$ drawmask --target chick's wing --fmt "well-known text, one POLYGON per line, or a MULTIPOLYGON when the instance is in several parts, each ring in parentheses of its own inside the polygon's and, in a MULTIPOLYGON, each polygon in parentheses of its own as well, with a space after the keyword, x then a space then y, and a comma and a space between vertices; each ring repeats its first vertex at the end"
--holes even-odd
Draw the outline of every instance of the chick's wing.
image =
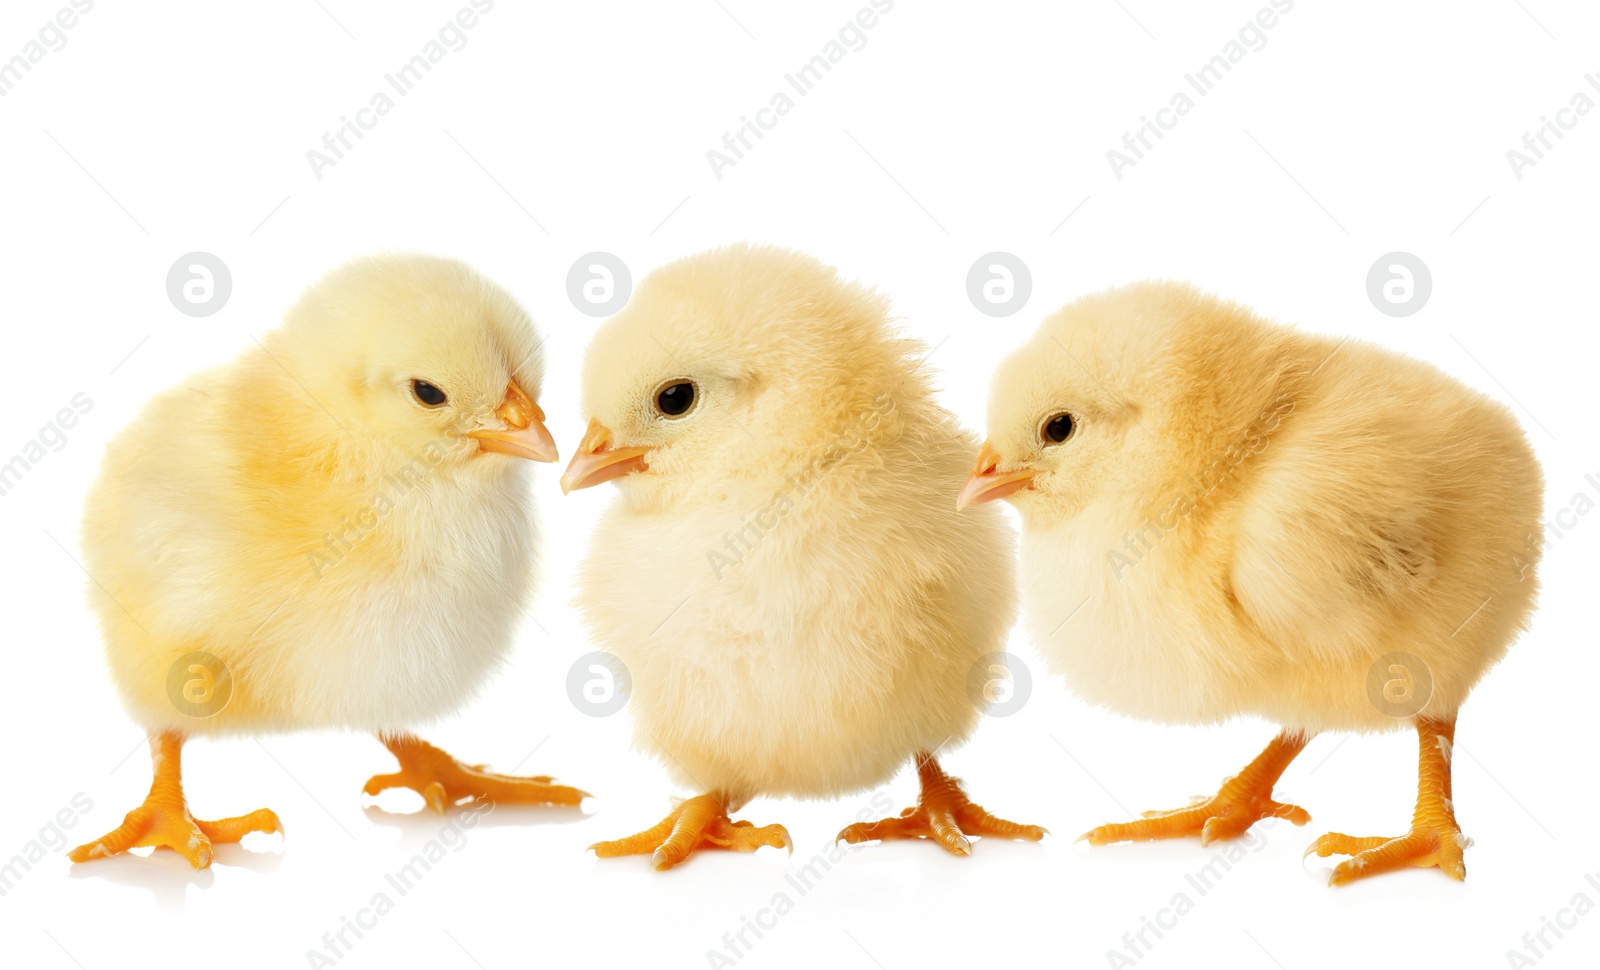
POLYGON ((1400 617, 1419 606, 1437 578, 1441 536, 1459 463, 1446 454, 1448 439, 1431 433, 1426 419, 1389 393, 1346 386, 1312 391, 1263 439, 1261 452, 1251 458, 1231 531, 1232 555, 1227 581, 1237 605, 1250 623, 1289 652, 1335 657, 1378 646, 1400 617))

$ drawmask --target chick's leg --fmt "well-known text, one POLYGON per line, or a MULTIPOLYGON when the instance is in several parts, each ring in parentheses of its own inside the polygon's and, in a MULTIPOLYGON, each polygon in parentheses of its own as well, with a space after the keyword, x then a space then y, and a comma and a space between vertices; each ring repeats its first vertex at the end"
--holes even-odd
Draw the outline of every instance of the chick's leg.
POLYGON ((1408 867, 1437 867, 1457 881, 1465 880, 1464 849, 1471 844, 1458 827, 1452 808, 1451 764, 1455 719, 1445 720, 1422 718, 1417 721, 1420 748, 1418 796, 1410 832, 1397 838, 1375 837, 1353 837, 1333 832, 1319 837, 1305 853, 1325 857, 1336 854, 1352 856, 1335 868, 1329 880, 1330 885, 1343 885, 1364 877, 1408 867))
POLYGON ((400 762, 400 772, 370 777, 364 787, 365 794, 375 795, 390 788, 407 787, 417 791, 434 810, 442 814, 447 807, 466 799, 504 804, 579 805, 590 794, 578 789, 554 784, 550 776, 510 776, 485 771, 483 765, 464 765, 442 750, 410 735, 380 735, 379 739, 400 762))
POLYGON ((1259 820, 1269 817, 1285 818, 1297 825, 1305 825, 1311 818, 1304 808, 1272 800, 1272 789, 1283 772, 1310 740, 1305 734, 1282 732, 1240 773, 1225 780, 1217 794, 1186 808, 1171 811, 1147 812, 1143 818, 1129 822, 1104 825, 1089 831, 1079 838, 1098 846, 1123 841, 1140 841, 1199 835, 1203 845, 1216 840, 1239 837, 1259 820))
POLYGON ((654 827, 619 840, 599 842, 589 847, 601 858, 652 853, 652 866, 658 871, 673 868, 700 847, 710 847, 747 851, 769 846, 793 850, 792 840, 784 827, 776 824, 758 827, 747 821, 733 821, 729 817, 724 796, 717 793, 707 793, 683 801, 664 819, 654 827))
POLYGON ((281 822, 271 810, 261 809, 247 815, 214 821, 197 820, 190 814, 182 790, 180 753, 184 738, 174 732, 150 735, 154 780, 144 803, 127 814, 119 827, 97 840, 77 847, 68 854, 73 863, 103 858, 137 847, 168 847, 180 853, 197 869, 209 867, 214 844, 237 843, 249 832, 283 832, 281 822))
POLYGON ((917 756, 917 770, 921 787, 917 805, 906 809, 898 816, 871 823, 855 823, 842 830, 836 838, 853 844, 878 840, 930 838, 952 853, 963 856, 971 854, 971 845, 966 836, 988 836, 1039 842, 1047 831, 1036 825, 1023 825, 993 816, 968 798, 957 780, 946 774, 930 753, 917 756))

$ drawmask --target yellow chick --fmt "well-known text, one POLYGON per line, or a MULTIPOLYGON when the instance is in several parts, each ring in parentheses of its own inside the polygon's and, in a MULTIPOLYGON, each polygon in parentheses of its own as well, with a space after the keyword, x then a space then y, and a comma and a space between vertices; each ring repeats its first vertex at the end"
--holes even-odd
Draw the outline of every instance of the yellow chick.
POLYGON ((188 737, 337 727, 375 732, 400 762, 401 772, 370 779, 367 793, 408 785, 439 810, 463 798, 576 805, 584 793, 539 779, 512 778, 462 764, 407 732, 409 727, 457 712, 504 658, 534 578, 536 539, 526 460, 554 461, 558 454, 535 400, 543 371, 540 347, 527 315, 507 293, 462 263, 413 255, 354 261, 315 284, 256 348, 159 396, 112 442, 87 505, 81 538, 112 677, 128 711, 149 733, 155 777, 147 799, 116 830, 71 852, 77 863, 142 846, 173 847, 199 869, 210 864, 213 844, 236 842, 250 831, 282 831, 270 810, 218 821, 196 820, 186 806, 180 778, 180 747, 188 737))
POLYGON ((994 374, 989 439, 959 501, 964 507, 1007 496, 1023 519, 1023 584, 1027 623, 1042 653, 1084 698, 1127 715, 1176 724, 1207 724, 1249 714, 1283 726, 1266 750, 1208 801, 1087 832, 1091 844, 1200 834, 1202 842, 1237 836, 1267 815, 1309 822, 1304 809, 1272 800, 1273 784, 1314 734, 1330 730, 1370 732, 1413 726, 1421 739, 1418 798, 1410 831, 1397 838, 1323 835, 1306 854, 1352 856, 1331 873, 1334 885, 1407 866, 1436 866, 1454 879, 1464 879, 1463 838, 1451 802, 1450 765, 1457 712, 1468 693, 1527 623, 1535 596, 1542 475, 1524 435, 1508 410, 1427 364, 1355 341, 1335 341, 1279 326, 1182 284, 1142 283, 1084 298, 1053 315, 994 374))
POLYGON ((582 406, 592 420, 562 483, 568 491, 615 479, 622 496, 600 519, 579 576, 578 606, 595 642, 621 659, 630 674, 636 743, 659 758, 679 783, 698 791, 651 830, 591 847, 602 857, 651 853, 655 869, 671 868, 704 844, 741 850, 793 845, 783 826, 731 821, 729 815, 755 796, 828 797, 877 785, 914 757, 922 789, 918 806, 893 819, 849 826, 839 836, 851 842, 929 836, 954 854, 970 852, 969 834, 1038 840, 1045 830, 997 819, 969 800, 935 755, 970 736, 980 716, 965 687, 975 662, 1001 647, 1015 611, 1013 536, 999 514, 959 515, 953 505, 976 441, 937 405, 916 356, 923 348, 889 328, 886 300, 807 256, 772 248, 739 245, 690 257, 651 273, 624 310, 601 326, 586 354, 582 406))

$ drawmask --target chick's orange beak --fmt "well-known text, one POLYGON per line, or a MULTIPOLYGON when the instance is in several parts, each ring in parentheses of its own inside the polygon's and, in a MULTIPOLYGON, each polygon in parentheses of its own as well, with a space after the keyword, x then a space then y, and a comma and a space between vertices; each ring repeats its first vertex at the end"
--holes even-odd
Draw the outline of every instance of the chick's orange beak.
POLYGON ((966 482, 957 500, 956 507, 960 510, 972 505, 1002 498, 1029 486, 1037 472, 1031 468, 1002 473, 997 470, 1001 455, 986 440, 981 446, 974 470, 966 482))
POLYGON ((612 448, 612 432, 596 419, 592 419, 585 434, 560 483, 564 493, 609 481, 648 468, 644 458, 650 449, 640 447, 612 448))
POLYGON ((545 414, 513 379, 508 385, 505 398, 493 413, 505 425, 505 429, 481 428, 468 432, 466 436, 477 440, 481 451, 496 452, 542 462, 555 462, 558 458, 558 452, 552 436, 544 423, 545 414))

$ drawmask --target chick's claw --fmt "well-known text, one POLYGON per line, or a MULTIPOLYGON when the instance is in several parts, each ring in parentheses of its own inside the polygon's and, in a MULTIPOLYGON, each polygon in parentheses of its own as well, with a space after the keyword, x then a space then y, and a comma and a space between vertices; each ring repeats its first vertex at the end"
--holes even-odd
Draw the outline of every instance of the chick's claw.
POLYGON ((1329 880, 1331 886, 1343 885, 1373 875, 1411 867, 1436 867, 1456 881, 1465 880, 1464 850, 1472 844, 1457 825, 1453 810, 1450 765, 1454 734, 1454 719, 1420 718, 1416 726, 1419 734, 1419 783, 1417 804, 1409 833, 1398 838, 1354 837, 1333 832, 1321 836, 1307 849, 1306 856, 1346 855, 1351 857, 1334 868, 1329 880))
POLYGON ((900 815, 870 823, 860 822, 847 826, 835 838, 852 844, 900 839, 930 838, 955 855, 970 855, 972 845, 966 836, 985 836, 1038 842, 1048 833, 1040 826, 1019 824, 994 816, 968 798, 957 781, 946 774, 931 757, 923 756, 919 761, 918 772, 923 786, 917 805, 903 810, 900 815))
POLYGON ((1239 837, 1258 821, 1268 818, 1286 819, 1296 825, 1306 825, 1310 820, 1310 814, 1300 806, 1278 802, 1268 797, 1235 798, 1221 793, 1194 806, 1173 811, 1144 813, 1144 817, 1127 823, 1116 823, 1100 826, 1080 836, 1079 841, 1088 841, 1092 846, 1127 841, 1143 841, 1199 835, 1203 844, 1239 837))
POLYGON ((709 792, 686 800, 657 825, 622 839, 595 843, 589 847, 600 859, 651 853, 653 866, 658 872, 674 867, 699 848, 709 847, 749 852, 765 847, 783 848, 793 852, 793 842, 783 825, 756 826, 747 820, 734 821, 727 816, 724 798, 709 792))
POLYGON ((1335 867, 1329 878, 1329 886, 1345 885, 1365 877, 1410 867, 1436 867, 1456 881, 1465 880, 1464 849, 1472 843, 1457 829, 1414 828, 1408 834, 1396 838, 1378 837, 1355 837, 1330 832, 1318 838, 1307 850, 1306 856, 1346 855, 1351 857, 1335 867))
POLYGON ((240 842, 250 832, 283 833, 282 823, 272 811, 263 809, 241 816, 212 821, 195 819, 189 812, 181 796, 158 795, 153 793, 144 804, 128 813, 120 826, 99 839, 73 849, 68 855, 72 862, 82 862, 112 856, 137 847, 167 847, 183 855, 195 869, 207 868, 212 862, 214 845, 240 842))
POLYGON ((176 733, 156 733, 149 737, 154 779, 145 801, 126 815, 121 825, 98 840, 80 845, 68 854, 71 861, 79 863, 111 856, 139 847, 168 847, 184 856, 195 869, 202 869, 211 865, 214 845, 240 842, 250 832, 281 833, 285 830, 276 814, 264 808, 245 815, 213 821, 195 819, 189 811, 183 792, 181 770, 181 750, 185 739, 176 733))
POLYGON ((465 799, 503 804, 578 805, 590 794, 579 789, 554 784, 551 776, 520 777, 484 771, 484 765, 465 765, 443 751, 414 737, 382 737, 383 742, 400 762, 400 772, 372 776, 363 788, 365 794, 376 795, 389 788, 406 787, 418 792, 429 806, 441 814, 449 807, 465 799))
POLYGON ((1298 826, 1310 822, 1310 813, 1296 805, 1278 802, 1271 797, 1273 788, 1283 772, 1309 741, 1308 735, 1287 731, 1281 733, 1240 773, 1227 779, 1214 796, 1200 799, 1186 808, 1162 812, 1145 812, 1141 818, 1129 822, 1104 825, 1083 834, 1077 840, 1099 845, 1125 841, 1143 841, 1199 835, 1203 846, 1215 841, 1239 837, 1258 821, 1268 818, 1282 818, 1298 826))

